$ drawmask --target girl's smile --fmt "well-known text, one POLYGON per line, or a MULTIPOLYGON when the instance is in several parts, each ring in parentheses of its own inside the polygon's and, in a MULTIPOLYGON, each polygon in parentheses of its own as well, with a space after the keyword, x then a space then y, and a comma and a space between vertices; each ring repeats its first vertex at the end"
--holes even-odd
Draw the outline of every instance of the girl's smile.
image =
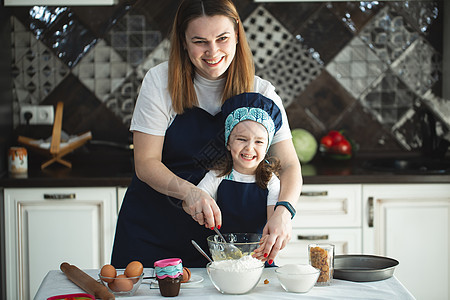
POLYGON ((241 154, 241 157, 246 160, 251 160, 257 157, 253 155, 251 155, 241 154))

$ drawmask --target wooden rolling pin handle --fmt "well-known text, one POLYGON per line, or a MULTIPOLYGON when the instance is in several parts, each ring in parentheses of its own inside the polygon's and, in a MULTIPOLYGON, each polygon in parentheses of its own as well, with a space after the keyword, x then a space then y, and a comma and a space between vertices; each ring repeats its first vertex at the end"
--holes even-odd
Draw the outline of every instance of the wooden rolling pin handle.
POLYGON ((61 271, 65 273, 66 276, 73 282, 82 289, 88 293, 92 295, 97 299, 108 300, 114 300, 115 296, 111 293, 110 293, 106 287, 99 283, 97 281, 74 265, 71 265, 65 262, 60 265, 61 271))

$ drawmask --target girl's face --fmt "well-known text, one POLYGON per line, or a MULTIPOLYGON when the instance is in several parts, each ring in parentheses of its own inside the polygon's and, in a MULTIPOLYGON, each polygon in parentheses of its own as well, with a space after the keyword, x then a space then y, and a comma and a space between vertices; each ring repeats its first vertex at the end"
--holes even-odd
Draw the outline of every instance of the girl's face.
POLYGON ((238 123, 233 129, 229 137, 227 148, 231 153, 233 161, 233 168, 238 172, 244 174, 255 174, 256 169, 261 161, 265 158, 266 150, 268 146, 268 134, 266 128, 258 122, 247 120, 238 123))
POLYGON ((189 23, 185 33, 186 42, 185 46, 191 61, 199 75, 207 79, 216 80, 224 75, 232 61, 236 53, 237 33, 235 32, 234 25, 228 17, 219 15, 211 17, 204 16, 194 19, 189 23))

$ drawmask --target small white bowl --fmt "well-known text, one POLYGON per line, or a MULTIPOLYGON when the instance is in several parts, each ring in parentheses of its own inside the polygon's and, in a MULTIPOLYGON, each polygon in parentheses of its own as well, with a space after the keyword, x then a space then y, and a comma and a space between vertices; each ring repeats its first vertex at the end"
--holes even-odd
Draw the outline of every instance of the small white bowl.
POLYGON ((275 272, 281 285, 287 292, 300 293, 306 293, 310 291, 314 286, 317 281, 320 274, 320 270, 309 265, 305 264, 287 264, 276 269, 275 272))
POLYGON ((217 268, 213 267, 211 262, 206 266, 209 277, 216 289, 220 292, 224 294, 245 294, 251 291, 256 287, 259 282, 265 266, 262 264, 260 266, 248 269, 244 271, 231 271, 217 268))

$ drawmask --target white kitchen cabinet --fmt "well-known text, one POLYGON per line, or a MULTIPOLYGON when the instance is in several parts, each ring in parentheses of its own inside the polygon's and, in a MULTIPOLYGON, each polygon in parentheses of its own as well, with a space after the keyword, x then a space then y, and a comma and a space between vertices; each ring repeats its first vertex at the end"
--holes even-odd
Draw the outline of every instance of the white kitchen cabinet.
POLYGON ((450 184, 363 184, 363 250, 365 254, 372 254, 392 257, 400 262, 394 274, 417 299, 449 299, 449 293, 450 279, 449 275, 450 265, 450 249, 449 245, 450 235, 450 184))
POLYGON ((99 187, 97 188, 5 188, 4 194, 5 243, 6 281, 7 299, 33 299, 36 292, 42 280, 49 270, 58 269, 62 262, 67 262, 75 265, 82 269, 100 268, 104 264, 110 261, 111 252, 115 228, 117 212, 117 192, 115 187, 99 187))
POLYGON ((308 263, 308 244, 315 243, 330 243, 335 245, 335 254, 361 253, 362 249, 361 208, 361 184, 353 184, 313 185, 303 185, 301 196, 296 207, 297 213, 293 220, 293 230, 291 240, 288 244, 278 255, 275 261, 277 265, 281 265, 289 263, 308 263))

